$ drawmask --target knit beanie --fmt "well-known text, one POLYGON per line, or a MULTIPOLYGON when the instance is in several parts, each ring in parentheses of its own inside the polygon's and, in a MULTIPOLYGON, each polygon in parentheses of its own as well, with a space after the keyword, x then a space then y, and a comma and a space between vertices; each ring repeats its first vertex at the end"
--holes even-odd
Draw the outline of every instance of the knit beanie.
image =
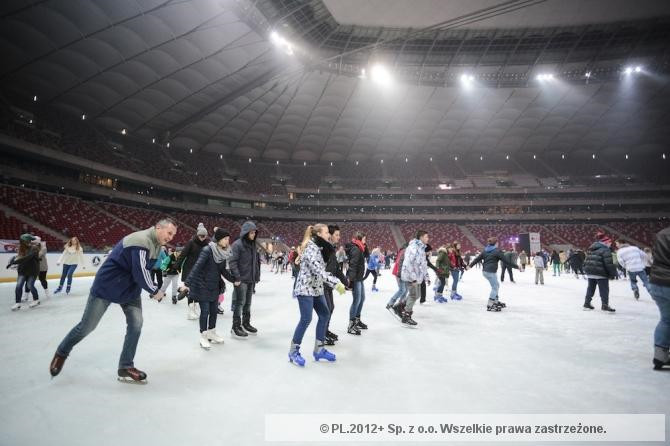
POLYGON ((226 230, 222 228, 217 228, 214 234, 214 238, 216 242, 220 241, 222 239, 228 236, 230 236, 230 233, 226 230))
POLYGON ((208 233, 203 223, 199 223, 198 225, 196 234, 199 236, 203 235, 207 237, 208 233))

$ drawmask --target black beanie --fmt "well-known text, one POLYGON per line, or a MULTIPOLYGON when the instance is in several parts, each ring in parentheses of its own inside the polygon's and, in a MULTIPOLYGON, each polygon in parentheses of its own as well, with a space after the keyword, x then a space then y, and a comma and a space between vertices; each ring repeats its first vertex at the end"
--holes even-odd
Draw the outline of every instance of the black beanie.
POLYGON ((217 242, 224 238, 231 235, 230 234, 227 230, 226 230, 222 228, 217 228, 214 234, 214 238, 217 242))

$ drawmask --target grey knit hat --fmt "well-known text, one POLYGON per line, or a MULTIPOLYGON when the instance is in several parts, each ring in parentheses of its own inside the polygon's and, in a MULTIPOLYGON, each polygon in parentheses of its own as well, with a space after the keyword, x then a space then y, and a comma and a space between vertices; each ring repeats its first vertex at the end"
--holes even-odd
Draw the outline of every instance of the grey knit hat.
POLYGON ((207 236, 208 234, 208 233, 203 223, 199 223, 197 229, 197 233, 196 231, 197 236, 201 236, 202 235, 207 236))

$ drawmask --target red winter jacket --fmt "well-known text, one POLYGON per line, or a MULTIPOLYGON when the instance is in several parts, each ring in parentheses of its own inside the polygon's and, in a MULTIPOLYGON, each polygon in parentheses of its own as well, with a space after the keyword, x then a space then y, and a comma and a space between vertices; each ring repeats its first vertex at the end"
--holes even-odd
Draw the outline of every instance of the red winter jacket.
POLYGON ((404 259, 404 254, 405 250, 406 249, 402 248, 397 252, 396 259, 392 272, 394 276, 400 277, 400 270, 402 266, 402 263, 404 259))

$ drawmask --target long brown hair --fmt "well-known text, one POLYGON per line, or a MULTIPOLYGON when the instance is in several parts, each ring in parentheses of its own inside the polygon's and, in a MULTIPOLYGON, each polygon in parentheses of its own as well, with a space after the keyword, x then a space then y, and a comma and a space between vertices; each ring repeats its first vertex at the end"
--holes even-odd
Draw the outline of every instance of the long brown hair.
POLYGON ((19 244, 18 253, 19 257, 23 257, 23 256, 27 255, 30 250, 31 246, 31 242, 20 240, 19 244))
POLYGON ((302 252, 304 252, 306 246, 310 239, 315 236, 320 232, 321 232, 323 228, 327 228, 327 225, 320 223, 313 225, 309 225, 306 229, 304 233, 303 239, 300 245, 302 252))
POLYGON ((68 240, 64 247, 66 248, 70 247, 74 245, 76 250, 78 251, 82 248, 81 247, 80 243, 77 237, 73 237, 68 240))

